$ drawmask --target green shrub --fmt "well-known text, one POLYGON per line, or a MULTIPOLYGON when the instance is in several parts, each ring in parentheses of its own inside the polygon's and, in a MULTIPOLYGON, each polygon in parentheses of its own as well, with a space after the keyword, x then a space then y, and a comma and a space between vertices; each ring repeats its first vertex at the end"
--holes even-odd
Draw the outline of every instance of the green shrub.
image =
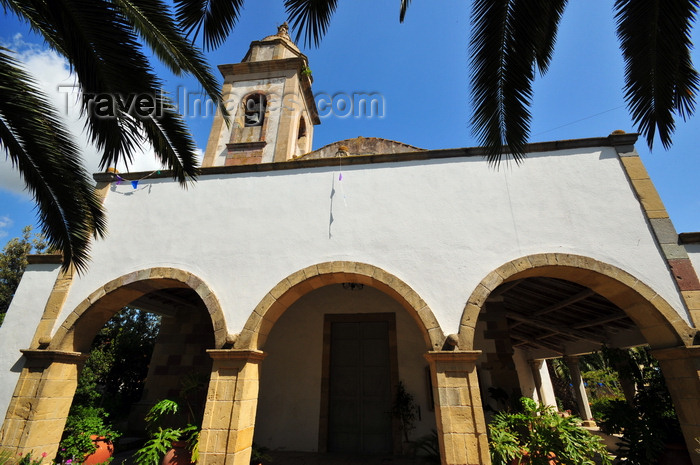
POLYGON ((91 435, 102 437, 110 441, 114 441, 120 437, 121 433, 113 429, 111 425, 105 421, 108 415, 102 408, 92 407, 77 406, 73 405, 67 419, 64 431, 64 436, 59 447, 59 457, 64 461, 69 459, 75 462, 82 462, 85 455, 91 454, 97 449, 91 437, 91 435))
POLYGON ((535 465, 548 465, 553 453, 560 463, 582 465, 596 465, 596 458, 601 464, 610 465, 610 460, 602 440, 579 425, 580 419, 573 416, 561 417, 554 407, 536 403, 533 399, 521 397, 522 412, 501 412, 495 415, 489 426, 491 458, 493 465, 509 465, 515 458, 524 464, 535 465))

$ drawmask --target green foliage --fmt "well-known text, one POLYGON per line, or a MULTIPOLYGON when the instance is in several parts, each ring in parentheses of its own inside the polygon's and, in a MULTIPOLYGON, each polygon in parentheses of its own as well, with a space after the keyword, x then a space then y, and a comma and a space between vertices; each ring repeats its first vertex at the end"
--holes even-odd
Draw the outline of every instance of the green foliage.
POLYGON ((0 449, 0 465, 7 465, 12 463, 13 456, 12 452, 6 449, 0 449))
POLYGON ((441 463, 441 458, 440 454, 439 441, 437 431, 433 429, 430 434, 423 436, 416 441, 416 453, 427 463, 436 465, 441 463))
POLYGON ((403 433, 405 442, 409 442, 409 433, 415 429, 415 423, 418 412, 418 408, 414 400, 414 396, 406 390, 402 381, 399 381, 396 392, 394 403, 392 409, 392 413, 400 422, 400 428, 403 433))
POLYGON ((17 465, 40 465, 44 458, 48 455, 45 452, 41 454, 41 457, 37 458, 32 457, 34 451, 31 451, 26 454, 22 455, 18 461, 17 460, 17 465))
POLYGON ((600 409, 599 416, 601 429, 608 434, 622 434, 618 456, 630 465, 645 465, 651 463, 656 463, 668 442, 684 443, 678 420, 665 382, 657 363, 650 354, 647 348, 637 348, 628 352, 615 355, 624 358, 625 375, 631 376, 635 383, 637 391, 631 404, 623 400, 614 400, 609 402, 600 409))
POLYGON ((185 441, 190 452, 192 462, 196 462, 198 458, 199 427, 189 422, 182 424, 181 410, 178 402, 168 399, 163 399, 157 403, 150 409, 145 418, 150 436, 149 440, 137 452, 134 457, 136 465, 158 465, 163 457, 176 441, 185 441), (166 426, 177 423, 181 423, 180 427, 166 426))
POLYGON ((98 333, 93 342, 90 354, 81 372, 73 404, 87 406, 102 407, 116 419, 126 414, 132 404, 140 399, 143 388, 143 383, 147 375, 149 361, 159 329, 160 320, 158 316, 132 308, 125 308, 110 319, 98 333))
POLYGON ((40 234, 31 234, 32 229, 31 226, 26 226, 23 230, 22 238, 14 238, 7 242, 0 256, 0 325, 1 325, 26 267, 28 263, 27 256, 31 253, 43 253, 47 247, 44 236, 40 234))
POLYGON ((59 457, 65 460, 70 459, 76 462, 81 462, 85 455, 92 453, 96 450, 96 446, 91 438, 91 435, 102 437, 110 441, 114 441, 120 437, 121 433, 113 429, 105 419, 109 416, 102 408, 86 407, 78 405, 73 405, 69 414, 64 431, 64 437, 60 444, 59 457))
POLYGON ((593 435, 585 429, 579 426, 580 419, 573 416, 561 417, 553 407, 542 405, 529 398, 521 398, 522 412, 503 412, 496 414, 489 426, 491 458, 494 465, 508 465, 516 458, 520 463, 532 465, 548 465, 553 453, 561 463, 583 465, 595 465, 596 459, 601 463, 607 465, 611 463, 605 448, 599 437, 593 435))
POLYGON ((33 450, 26 454, 19 454, 17 459, 10 450, 4 449, 0 449, 0 465, 38 465, 42 464, 43 460, 47 455, 47 453, 43 452, 40 457, 32 458, 33 450))
POLYGON ((591 412, 594 420, 598 423, 600 423, 613 403, 622 402, 626 403, 623 398, 607 397, 601 397, 603 398, 592 399, 590 402, 591 412))
POLYGON ((251 465, 257 465, 261 464, 266 461, 271 463, 273 460, 267 453, 269 449, 254 442, 253 442, 251 450, 251 465))

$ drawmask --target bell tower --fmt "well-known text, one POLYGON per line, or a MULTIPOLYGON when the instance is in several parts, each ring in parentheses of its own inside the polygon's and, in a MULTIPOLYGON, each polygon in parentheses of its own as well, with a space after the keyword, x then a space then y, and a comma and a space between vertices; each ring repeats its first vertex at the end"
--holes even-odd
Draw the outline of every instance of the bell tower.
POLYGON ((283 23, 276 34, 252 43, 241 63, 220 65, 219 69, 224 78, 222 94, 230 114, 228 126, 217 110, 207 144, 202 167, 237 165, 286 161, 295 156, 307 153, 312 149, 313 126, 320 123, 311 88, 312 81, 307 58, 289 37, 287 23, 283 23))

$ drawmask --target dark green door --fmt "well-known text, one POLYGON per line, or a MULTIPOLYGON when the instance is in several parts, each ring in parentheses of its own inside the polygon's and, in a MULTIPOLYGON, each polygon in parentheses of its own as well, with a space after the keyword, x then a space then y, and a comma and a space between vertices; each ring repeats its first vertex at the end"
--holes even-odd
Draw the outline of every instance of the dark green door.
POLYGON ((392 452, 391 379, 389 345, 389 325, 387 321, 353 321, 351 322, 332 322, 331 327, 331 345, 330 352, 328 448, 329 452, 337 452, 355 454, 383 454, 392 452))

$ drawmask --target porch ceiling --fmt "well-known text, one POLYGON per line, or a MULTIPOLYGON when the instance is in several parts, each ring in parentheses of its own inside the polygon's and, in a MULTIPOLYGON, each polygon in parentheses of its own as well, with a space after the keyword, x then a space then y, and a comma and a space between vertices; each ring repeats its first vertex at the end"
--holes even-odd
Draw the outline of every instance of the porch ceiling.
POLYGON ((204 304, 198 294, 193 290, 189 288, 166 288, 151 291, 126 306, 137 308, 164 316, 176 316, 178 311, 193 310, 198 310, 204 308, 204 304))
POLYGON ((551 352, 552 356, 590 352, 598 349, 604 344, 612 347, 631 346, 645 343, 634 322, 617 306, 602 296, 588 288, 572 282, 553 278, 536 277, 523 279, 507 283, 495 290, 493 295, 502 297, 512 346, 539 352, 551 352))

